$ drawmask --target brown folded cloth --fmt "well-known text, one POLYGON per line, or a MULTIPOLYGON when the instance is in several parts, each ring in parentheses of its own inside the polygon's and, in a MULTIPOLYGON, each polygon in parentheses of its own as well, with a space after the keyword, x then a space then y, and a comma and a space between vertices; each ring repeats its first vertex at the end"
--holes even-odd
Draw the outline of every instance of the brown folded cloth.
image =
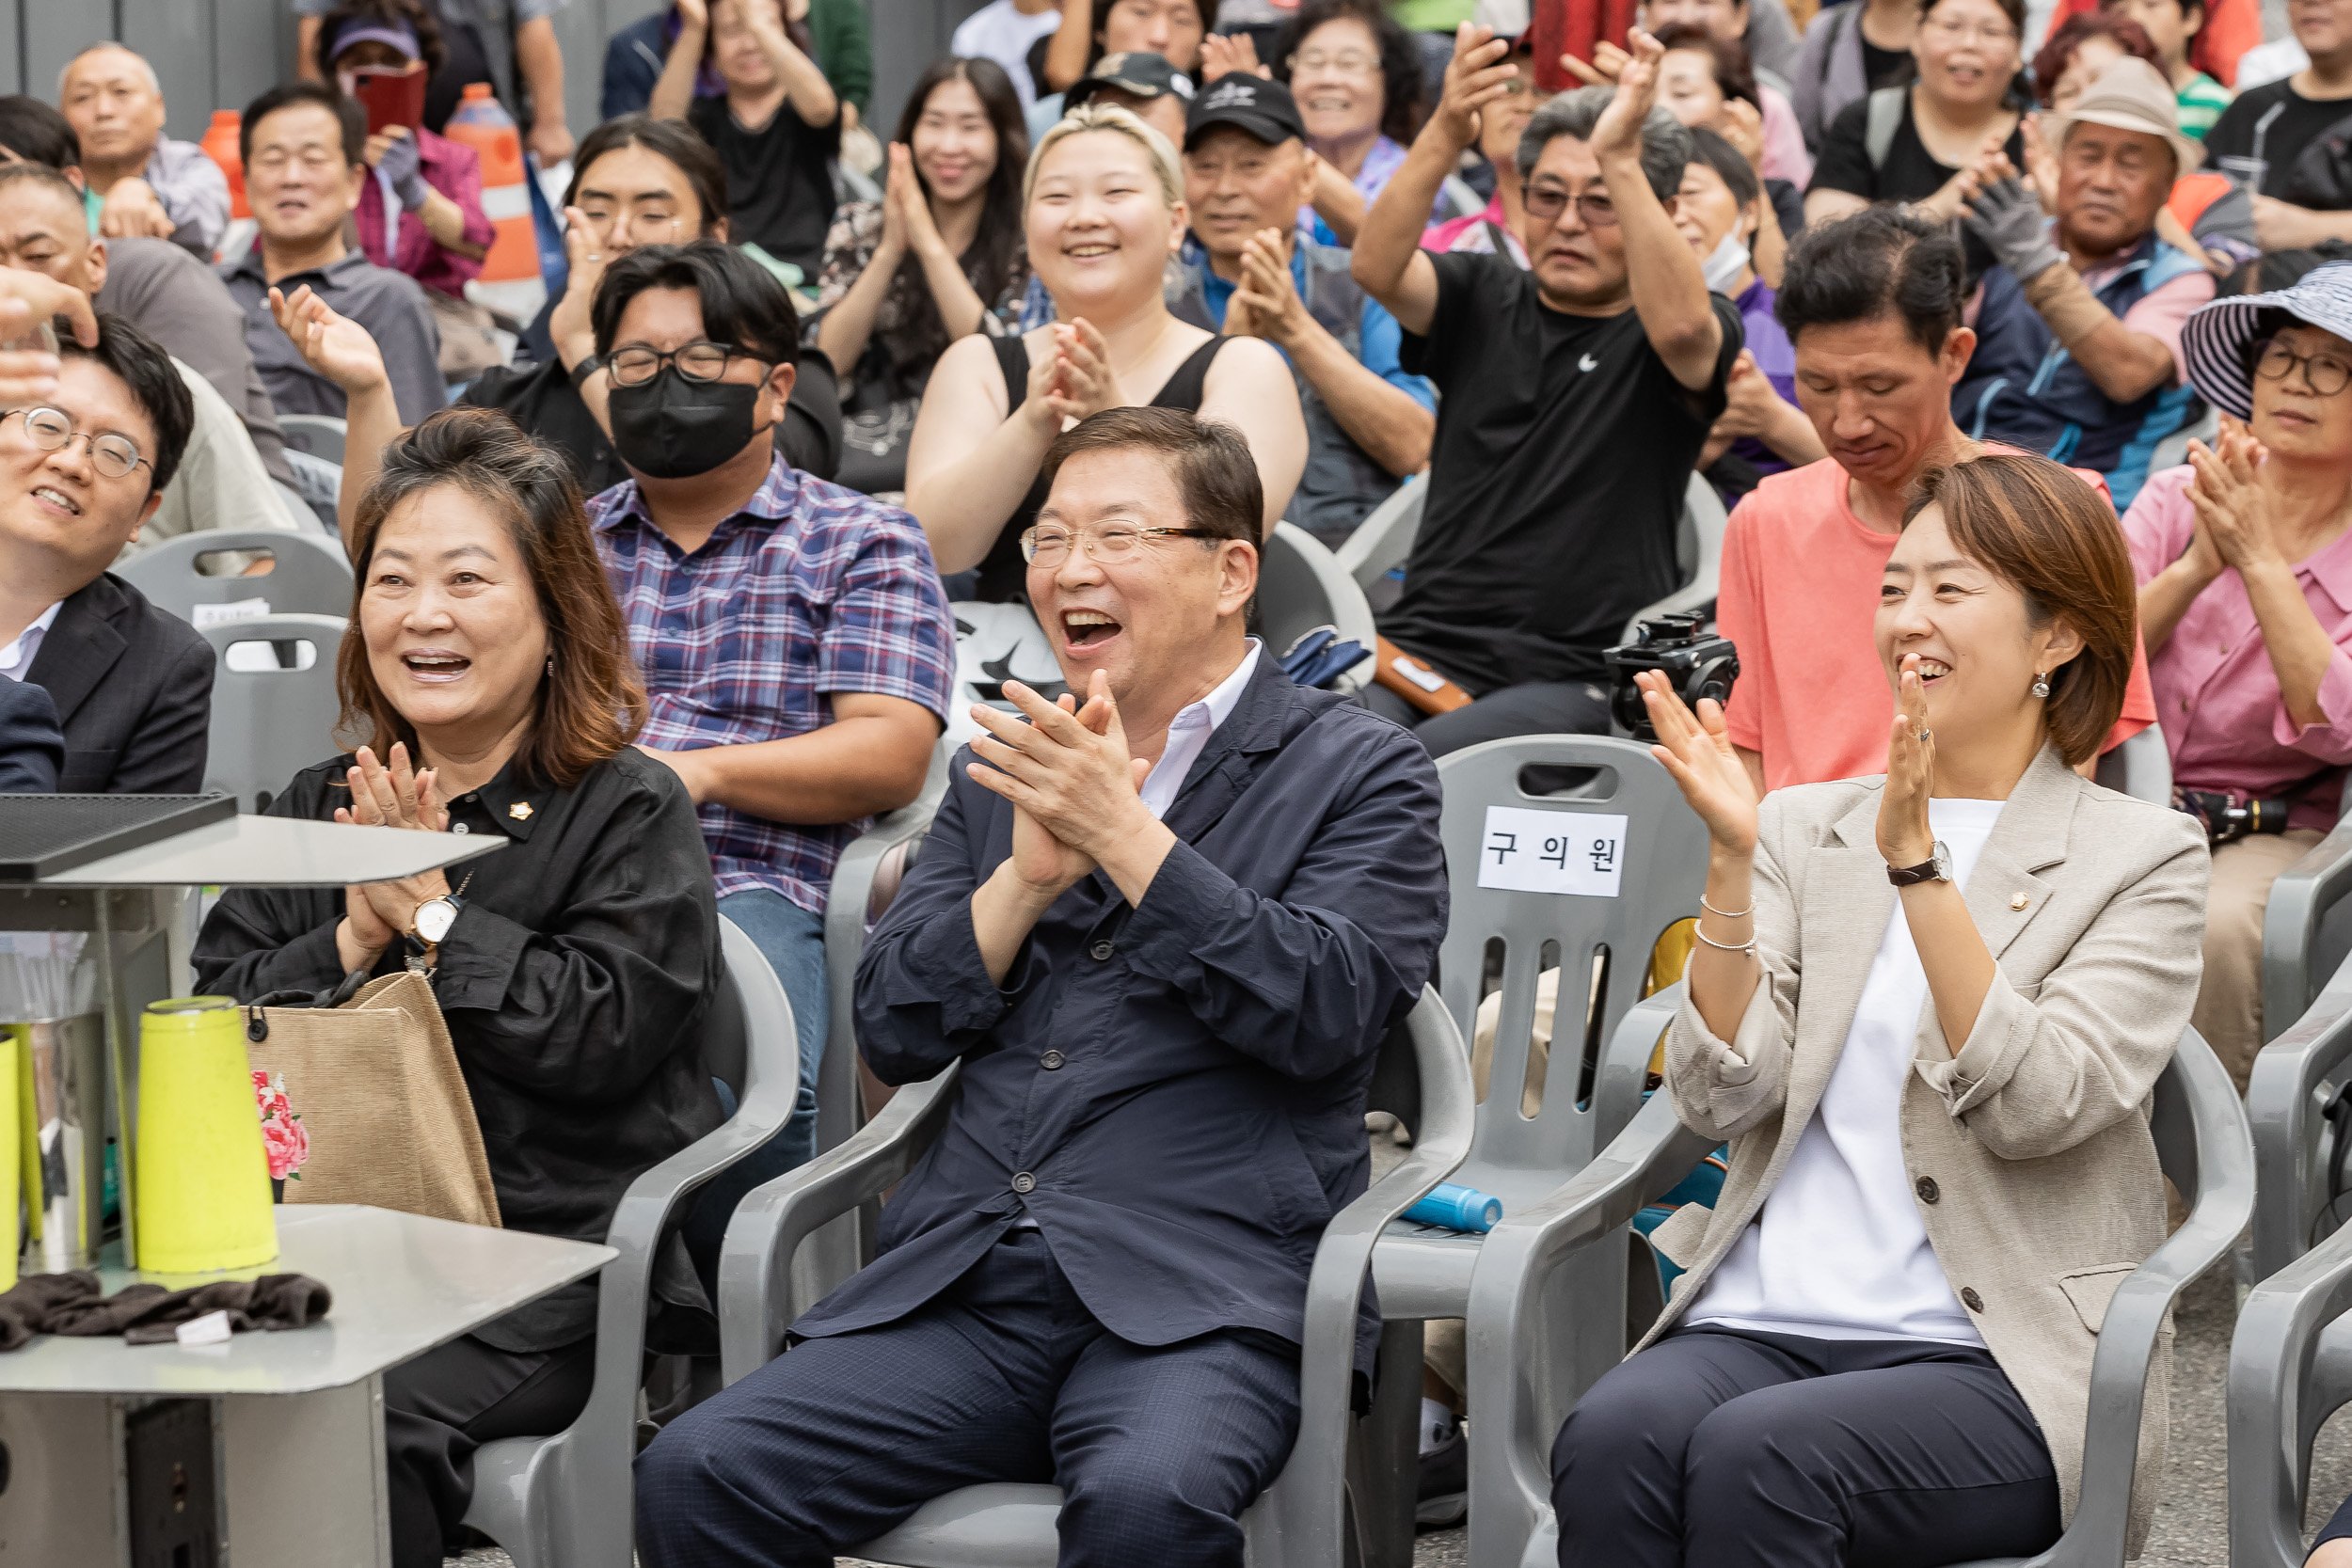
POLYGON ((0 1352, 18 1350, 37 1333, 89 1338, 120 1335, 129 1345, 173 1342, 178 1325, 214 1311, 224 1311, 233 1332, 301 1328, 325 1317, 331 1307, 331 1292, 324 1283, 301 1275, 267 1275, 249 1280, 224 1280, 173 1291, 149 1282, 130 1285, 110 1298, 102 1295, 99 1275, 87 1270, 64 1274, 28 1275, 0 1296, 0 1352))

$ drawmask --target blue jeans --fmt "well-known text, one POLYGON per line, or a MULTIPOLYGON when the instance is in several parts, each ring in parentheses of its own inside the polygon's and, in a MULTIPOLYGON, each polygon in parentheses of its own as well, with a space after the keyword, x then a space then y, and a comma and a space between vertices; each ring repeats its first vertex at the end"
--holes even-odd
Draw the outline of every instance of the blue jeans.
MULTIPOLYGON (((715 1286, 717 1257, 727 1223, 740 1198, 752 1189, 811 1160, 816 1151, 818 1104, 816 1088, 829 1024, 829 989, 825 960, 823 915, 803 910, 773 890, 751 889, 719 898, 718 911, 743 930, 773 968, 792 1006, 799 1054, 799 1087, 795 1112, 787 1125, 764 1146, 716 1178, 704 1189, 683 1228, 685 1243, 707 1288, 715 1286)), ((731 1117, 735 1108, 733 1094, 721 1085, 723 1108, 731 1117)))

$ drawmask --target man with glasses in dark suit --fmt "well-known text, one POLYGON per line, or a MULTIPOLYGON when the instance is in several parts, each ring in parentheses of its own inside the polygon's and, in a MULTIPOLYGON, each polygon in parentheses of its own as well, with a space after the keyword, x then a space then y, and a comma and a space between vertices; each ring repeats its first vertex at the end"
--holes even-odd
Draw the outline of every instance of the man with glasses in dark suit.
MULTIPOLYGON (((55 369, 40 377, 9 375, 8 362, 34 356, 0 353, 0 675, 46 689, 63 730, 64 758, 56 787, 66 793, 192 793, 201 787, 215 656, 190 626, 156 607, 106 569, 153 514, 183 456, 194 420, 191 396, 165 350, 117 316, 92 312, 79 293, 41 277, 10 271, 0 296, 24 298, 34 283, 59 295, 27 304, 64 312, 55 369)), ((0 337, 23 348, 28 315, 12 322, 0 303, 0 337)))

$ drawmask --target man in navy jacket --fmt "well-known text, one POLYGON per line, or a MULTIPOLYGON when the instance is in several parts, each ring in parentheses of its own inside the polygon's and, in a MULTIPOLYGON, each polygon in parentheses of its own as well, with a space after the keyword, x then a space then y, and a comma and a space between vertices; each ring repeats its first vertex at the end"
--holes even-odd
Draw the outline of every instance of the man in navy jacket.
POLYGON ((1181 411, 1129 407, 1095 414, 1057 439, 1043 467, 1052 492, 1025 543, 1029 593, 1073 693, 1057 705, 1009 683, 1021 715, 975 710, 988 731, 960 762, 923 855, 870 942, 856 981, 860 1048, 883 1081, 910 1084, 961 1062, 960 1097, 945 1132, 885 1207, 882 1257, 795 1323, 790 1352, 669 1426, 638 1463, 640 1550, 647 1568, 824 1564, 946 1491, 989 1481, 1059 1484, 1061 1564, 1240 1565, 1239 1515, 1280 1470, 1298 1425, 1297 1359, 1307 1280, 1323 1226, 1368 1183, 1363 1102, 1380 1039, 1420 993, 1445 927, 1447 899, 1434 767, 1409 734, 1343 698, 1293 686, 1243 626, 1256 583, 1261 485, 1239 433, 1181 411))

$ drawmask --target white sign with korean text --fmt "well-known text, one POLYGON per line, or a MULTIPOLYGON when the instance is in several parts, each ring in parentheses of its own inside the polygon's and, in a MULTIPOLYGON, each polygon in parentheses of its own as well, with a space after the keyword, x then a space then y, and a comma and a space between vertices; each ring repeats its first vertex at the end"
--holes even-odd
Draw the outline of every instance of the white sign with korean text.
POLYGON ((1481 846, 1478 883, 1481 887, 1583 896, 1613 897, 1619 896, 1628 816, 1495 806, 1487 808, 1481 846))

